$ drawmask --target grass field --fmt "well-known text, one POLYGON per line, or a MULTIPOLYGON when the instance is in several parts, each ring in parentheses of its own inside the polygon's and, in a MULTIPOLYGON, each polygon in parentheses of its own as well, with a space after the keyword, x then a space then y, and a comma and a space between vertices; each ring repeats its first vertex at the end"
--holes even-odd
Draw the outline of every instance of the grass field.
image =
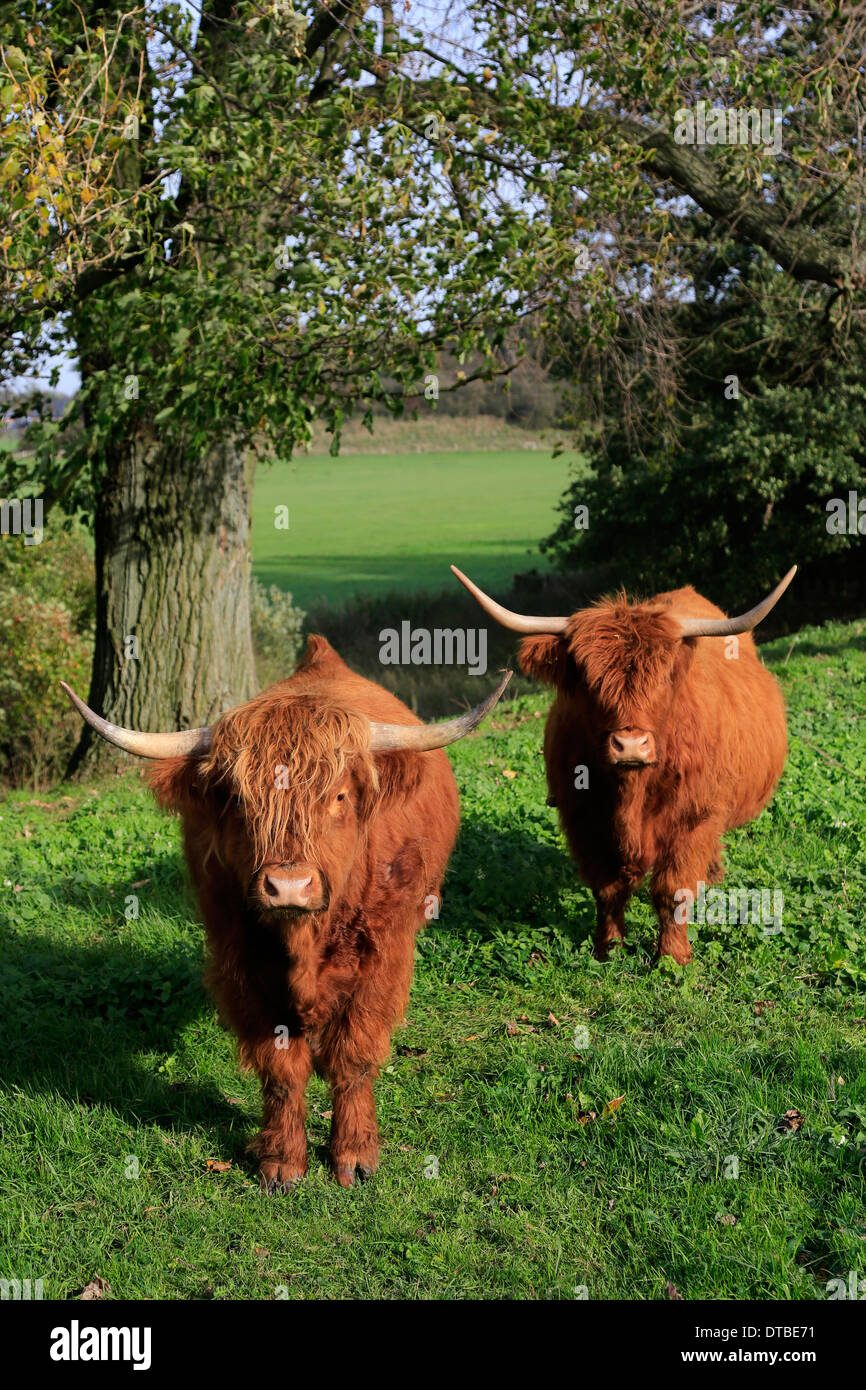
POLYGON ((792 750, 781 790, 757 822, 727 838, 728 885, 783 889, 783 933, 770 937, 749 926, 700 928, 693 966, 649 968, 654 928, 645 895, 631 905, 629 947, 604 967, 590 959, 592 899, 576 882, 544 793, 540 749, 543 697, 520 697, 486 730, 451 750, 463 800, 463 828, 448 878, 442 915, 422 936, 408 1020, 377 1088, 384 1158, 375 1180, 346 1193, 327 1174, 328 1092, 318 1081, 310 1092, 311 1176, 290 1196, 263 1198, 243 1151, 258 1122, 258 1085, 237 1072, 233 1046, 199 985, 201 938, 185 895, 177 826, 157 813, 135 774, 92 788, 63 788, 41 800, 16 792, 0 806, 1 1069, 0 1277, 43 1279, 45 1298, 74 1297, 98 1275, 116 1298, 225 1299, 364 1297, 574 1299, 664 1299, 671 1283, 685 1299, 825 1299, 828 1279, 864 1271, 866 1091, 862 1060, 866 963, 862 927, 866 890, 866 623, 809 630, 766 649, 789 700, 792 750), (130 894, 141 900, 137 921, 124 917, 130 894))
POLYGON ((362 591, 365 595, 436 590, 453 585, 448 566, 455 561, 482 584, 508 589, 515 571, 540 565, 537 544, 553 530, 556 521, 555 506, 565 487, 573 453, 553 459, 550 448, 402 453, 386 456, 299 457, 292 462, 260 466, 253 496, 253 569, 260 581, 289 590, 302 607, 347 601, 362 591), (274 519, 276 506, 289 508, 289 530, 276 529, 274 519))

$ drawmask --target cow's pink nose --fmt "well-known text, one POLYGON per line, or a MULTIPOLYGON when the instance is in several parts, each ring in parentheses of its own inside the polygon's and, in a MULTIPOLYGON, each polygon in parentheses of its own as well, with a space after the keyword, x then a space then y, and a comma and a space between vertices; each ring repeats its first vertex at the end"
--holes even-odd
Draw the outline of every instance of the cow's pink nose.
POLYGON ((610 734, 608 742, 610 762, 618 764, 649 764, 655 762, 655 742, 652 733, 639 730, 617 730, 610 734))
POLYGON ((292 866, 285 868, 275 866, 262 870, 259 881, 259 889, 262 900, 268 907, 276 908, 295 907, 303 909, 312 909, 320 904, 316 901, 321 896, 321 887, 318 875, 315 870, 305 867, 296 869, 292 866))

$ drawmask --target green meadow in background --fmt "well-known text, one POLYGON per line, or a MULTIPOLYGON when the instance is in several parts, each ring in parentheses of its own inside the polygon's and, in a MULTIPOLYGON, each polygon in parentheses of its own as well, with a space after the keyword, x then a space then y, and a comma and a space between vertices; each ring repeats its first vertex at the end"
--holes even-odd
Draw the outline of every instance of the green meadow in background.
POLYGON ((565 488, 574 451, 552 459, 550 444, 533 449, 383 455, 299 456, 291 461, 260 466, 256 479, 253 502, 253 569, 259 581, 289 590, 303 609, 325 602, 339 604, 362 592, 374 596, 403 591, 434 591, 453 584, 448 564, 457 563, 490 590, 508 590, 515 572, 545 565, 536 548, 557 522, 556 505, 565 488), (289 507, 289 530, 276 529, 274 519, 276 506, 289 507))

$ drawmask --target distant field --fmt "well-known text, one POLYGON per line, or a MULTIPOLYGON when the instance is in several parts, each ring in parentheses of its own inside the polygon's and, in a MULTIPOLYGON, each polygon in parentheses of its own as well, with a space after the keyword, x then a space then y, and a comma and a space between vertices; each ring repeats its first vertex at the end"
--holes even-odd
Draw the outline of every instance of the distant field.
POLYGON ((556 520, 555 508, 577 454, 550 457, 550 445, 537 447, 494 451, 456 451, 298 458, 291 463, 262 466, 258 471, 253 500, 253 569, 260 581, 287 589, 305 609, 320 602, 339 603, 356 595, 440 589, 450 583, 448 564, 456 562, 486 586, 506 588, 516 570, 541 564, 537 543, 551 532, 556 520), (290 530, 276 530, 273 510, 281 504, 289 508, 290 530))

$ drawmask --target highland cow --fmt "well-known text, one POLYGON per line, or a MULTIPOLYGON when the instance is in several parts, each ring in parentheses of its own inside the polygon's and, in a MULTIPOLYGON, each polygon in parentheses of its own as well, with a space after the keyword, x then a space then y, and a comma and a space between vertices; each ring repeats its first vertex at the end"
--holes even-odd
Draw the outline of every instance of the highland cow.
POLYGON ((647 874, 659 925, 658 952, 684 964, 690 960, 688 925, 682 906, 703 882, 717 882, 723 877, 720 835, 755 818, 768 801, 783 770, 787 750, 786 719, 781 690, 759 658, 750 632, 779 600, 795 573, 795 565, 770 595, 748 613, 732 619, 689 586, 634 604, 621 594, 564 617, 530 617, 502 608, 452 565, 454 573, 490 616, 507 628, 526 634, 518 657, 523 671, 556 690, 543 741, 550 804, 557 806, 566 839, 581 876, 594 894, 597 912, 595 955, 601 960, 624 938, 626 905, 647 874))
POLYGON ((224 1019, 239 1037, 241 1062, 257 1071, 263 1086, 264 1122, 253 1146, 265 1190, 282 1191, 307 1171, 304 1094, 313 1069, 328 1079, 333 1091, 330 1156, 336 1178, 344 1187, 375 1170, 380 1159, 373 1081, 389 1052, 391 1034, 408 1001, 417 931, 436 910, 443 873, 458 829, 458 795, 444 746, 468 734, 497 702, 509 677, 476 709, 441 724, 423 725, 395 696, 351 671, 323 637, 311 636, 296 674, 222 716, 211 728, 152 735, 121 729, 96 715, 64 685, 80 714, 103 738, 127 751, 156 761, 149 777, 158 802, 182 817, 185 853, 209 944, 208 982, 224 1019))

